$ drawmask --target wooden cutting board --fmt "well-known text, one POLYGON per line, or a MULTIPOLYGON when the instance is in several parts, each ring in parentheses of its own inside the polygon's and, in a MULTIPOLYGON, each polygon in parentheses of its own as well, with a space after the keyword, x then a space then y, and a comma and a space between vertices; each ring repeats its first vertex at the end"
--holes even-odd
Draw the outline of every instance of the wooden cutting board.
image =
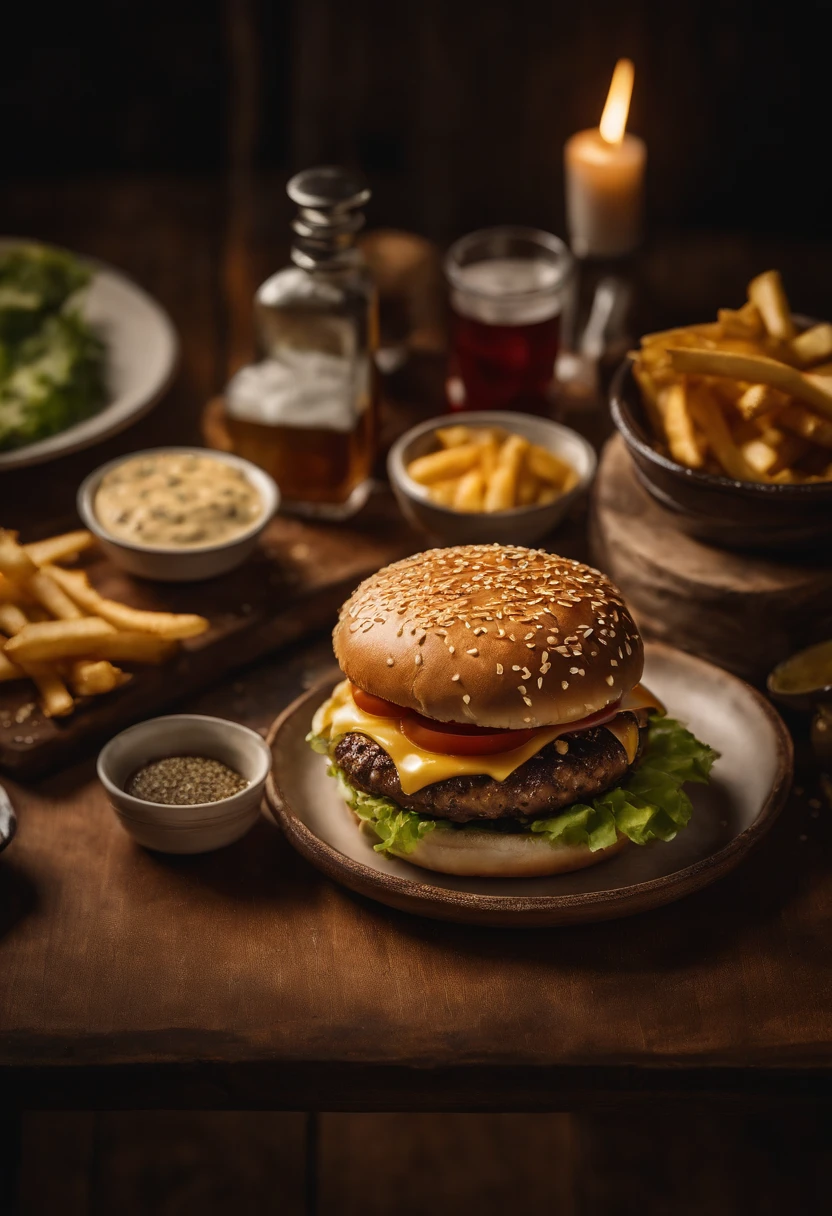
POLYGON ((273 650, 333 624, 338 607, 360 580, 383 565, 424 547, 424 540, 407 528, 388 490, 377 493, 355 521, 337 526, 278 517, 268 526, 256 555, 244 566, 217 579, 187 584, 152 583, 130 577, 94 550, 82 564, 101 594, 143 608, 181 612, 198 612, 210 618, 211 626, 207 633, 183 643, 181 653, 169 663, 158 667, 134 667, 131 681, 112 693, 80 701, 74 714, 64 719, 46 719, 35 706, 34 687, 26 681, 0 685, 0 768, 17 776, 37 778, 70 760, 75 760, 128 724, 161 713, 176 702, 273 650))
POLYGON ((832 564, 826 551, 794 562, 713 548, 681 532, 673 515, 655 502, 639 483, 622 438, 616 435, 604 449, 593 491, 590 514, 590 543, 593 560, 620 586, 645 636, 692 652, 762 687, 773 666, 799 649, 832 637, 832 564))

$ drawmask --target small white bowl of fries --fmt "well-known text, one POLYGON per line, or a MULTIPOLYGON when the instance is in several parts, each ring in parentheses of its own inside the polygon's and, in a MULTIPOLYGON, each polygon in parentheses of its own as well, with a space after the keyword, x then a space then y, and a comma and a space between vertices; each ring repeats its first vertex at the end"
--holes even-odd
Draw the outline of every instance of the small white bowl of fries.
POLYGON ((82 530, 22 545, 14 532, 0 530, 0 682, 31 680, 37 691, 40 712, 47 718, 67 717, 76 709, 76 699, 102 695, 116 689, 132 678, 118 664, 162 664, 176 657, 181 640, 203 634, 209 627, 209 621, 201 615, 147 611, 104 597, 92 586, 85 571, 64 566, 97 543, 90 531, 82 530))
POLYGON ((590 444, 574 430, 548 419, 505 411, 466 412, 459 422, 444 416, 413 427, 392 446, 388 459, 388 474, 398 502, 408 521, 446 544, 491 543, 530 545, 542 539, 562 521, 576 498, 588 488, 596 469, 596 455, 590 444))
POLYGON ((612 416, 631 453, 640 480, 658 501, 673 510, 681 527, 704 540, 742 548, 787 549, 793 546, 812 547, 832 538, 832 324, 807 322, 792 314, 778 271, 767 271, 750 282, 747 301, 737 310, 719 309, 717 320, 647 335, 618 374, 611 389, 612 416))

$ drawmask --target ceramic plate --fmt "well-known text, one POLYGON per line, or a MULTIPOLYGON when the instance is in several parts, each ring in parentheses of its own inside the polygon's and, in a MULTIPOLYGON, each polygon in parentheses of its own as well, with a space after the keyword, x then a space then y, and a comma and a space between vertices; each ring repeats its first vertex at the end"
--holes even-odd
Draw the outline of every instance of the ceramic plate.
MULTIPOLYGON (((171 320, 161 307, 137 285, 114 269, 90 259, 84 259, 92 268, 94 276, 84 296, 83 313, 106 343, 109 400, 98 413, 53 436, 14 450, 0 453, 0 471, 39 464, 93 445, 131 424, 154 405, 171 380, 178 357, 178 340, 171 320)), ((0 238, 0 254, 23 242, 19 239, 0 238)))
POLYGON ((0 785, 0 852, 11 842, 16 830, 16 819, 14 811, 5 789, 0 785))
POLYGON ((274 762, 267 789, 269 804, 292 844, 315 866, 354 891, 397 908, 436 919, 492 925, 553 925, 618 918, 668 903, 705 886, 735 867, 771 826, 786 800, 792 775, 792 743, 786 727, 768 701, 739 679, 704 661, 661 644, 647 644, 644 682, 698 737, 721 751, 708 786, 688 786, 695 809, 689 825, 671 842, 629 848, 613 858, 588 869, 548 878, 503 880, 467 878, 437 874, 376 853, 367 837, 361 834, 326 771, 326 759, 312 752, 304 741, 314 711, 335 684, 334 679, 302 696, 275 721, 269 736, 274 762))

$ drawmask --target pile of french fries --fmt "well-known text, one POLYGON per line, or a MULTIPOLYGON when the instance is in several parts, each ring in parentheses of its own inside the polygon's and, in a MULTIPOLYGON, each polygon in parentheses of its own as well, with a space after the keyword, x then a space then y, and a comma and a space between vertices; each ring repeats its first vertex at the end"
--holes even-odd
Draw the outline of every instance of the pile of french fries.
POLYGON ((693 468, 753 482, 798 483, 832 480, 832 324, 820 323, 798 334, 778 271, 766 271, 749 284, 747 301, 739 310, 719 309, 717 321, 646 335, 633 356, 635 373, 655 437, 678 463, 693 468))
POLYGON ((131 678, 116 663, 161 664, 178 652, 179 640, 197 635, 207 630, 209 623, 203 616, 139 610, 101 596, 90 583, 85 571, 68 569, 58 563, 73 560, 96 542, 88 531, 77 531, 26 545, 19 544, 15 532, 0 530, 0 682, 29 679, 36 686, 40 708, 46 717, 63 717, 73 712, 77 697, 97 696, 115 689, 131 678))
POLYGON ((577 471, 553 453, 518 434, 510 434, 501 428, 454 425, 435 431, 441 446, 439 450, 413 460, 407 467, 408 476, 425 488, 428 497, 437 504, 463 512, 497 512, 517 507, 550 503, 574 486, 578 479, 577 471))

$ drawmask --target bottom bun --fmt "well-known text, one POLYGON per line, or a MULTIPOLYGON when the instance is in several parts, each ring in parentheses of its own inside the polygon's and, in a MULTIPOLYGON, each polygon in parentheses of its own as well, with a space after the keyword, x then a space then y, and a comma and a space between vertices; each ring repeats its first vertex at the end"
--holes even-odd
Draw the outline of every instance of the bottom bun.
MULTIPOLYGON (((587 845, 551 844, 539 835, 520 833, 503 833, 469 828, 464 831, 436 830, 425 835, 410 853, 391 851, 403 860, 425 869, 452 875, 502 878, 537 877, 569 872, 595 865, 620 852, 630 841, 620 833, 614 845, 592 852, 587 845)), ((371 825, 354 816, 362 831, 377 843, 378 838, 371 825)))

